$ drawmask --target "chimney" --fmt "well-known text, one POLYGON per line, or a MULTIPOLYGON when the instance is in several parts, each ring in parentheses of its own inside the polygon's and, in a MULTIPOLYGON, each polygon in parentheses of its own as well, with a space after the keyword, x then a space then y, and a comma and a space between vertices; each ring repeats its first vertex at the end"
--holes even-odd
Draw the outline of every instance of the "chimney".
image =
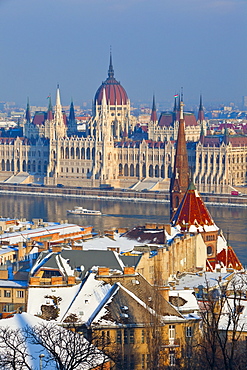
POLYGON ((109 270, 111 269, 104 267, 99 267, 98 270, 98 276, 109 276, 109 270))
POLYGON ((124 275, 134 275, 135 273, 135 268, 133 267, 124 267, 124 275))
POLYGON ((29 285, 40 285, 40 277, 31 277, 29 281, 29 285))
POLYGON ((168 286, 162 286, 164 287, 159 287, 158 290, 165 300, 169 302, 169 295, 170 287, 168 286))
POLYGON ((52 247, 52 251, 56 253, 61 252, 62 248, 62 246, 60 245, 53 245, 52 247))

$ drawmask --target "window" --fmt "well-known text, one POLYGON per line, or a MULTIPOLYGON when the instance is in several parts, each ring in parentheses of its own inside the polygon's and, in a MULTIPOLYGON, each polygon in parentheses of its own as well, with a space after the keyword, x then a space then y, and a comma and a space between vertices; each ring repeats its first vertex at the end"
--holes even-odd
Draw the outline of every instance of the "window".
POLYGON ((124 329, 124 344, 128 344, 128 333, 127 329, 124 329))
POLYGON ((121 330, 118 329, 117 332, 117 336, 116 340, 118 344, 121 344, 122 342, 122 337, 121 330))
POLYGON ((11 297, 11 291, 9 290, 4 290, 4 297, 8 298, 11 297))
POLYGON ((134 333, 134 329, 130 329, 129 336, 129 343, 133 344, 135 342, 134 333))
POLYGON ((210 246, 208 246, 207 249, 207 253, 209 256, 213 254, 213 248, 210 246))
POLYGON ((145 343, 145 330, 144 329, 142 330, 141 343, 145 343))
POLYGON ((24 298, 24 291, 23 290, 19 290, 17 291, 16 292, 16 297, 19 298, 24 298))
POLYGON ((193 327, 190 326, 186 327, 186 337, 192 337, 192 328, 193 327))
POLYGON ((169 339, 175 339, 175 325, 169 325, 169 339))
POLYGON ((169 365, 171 366, 175 366, 176 364, 175 353, 174 352, 170 352, 169 355, 169 365))
POLYGON ((145 354, 142 354, 141 357, 141 363, 142 369, 145 369, 145 354))

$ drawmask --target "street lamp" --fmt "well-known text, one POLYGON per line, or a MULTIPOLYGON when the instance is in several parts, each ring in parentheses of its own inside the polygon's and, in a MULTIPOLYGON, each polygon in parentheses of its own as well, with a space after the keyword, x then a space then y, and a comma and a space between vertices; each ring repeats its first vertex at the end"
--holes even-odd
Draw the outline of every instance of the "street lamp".
POLYGON ((45 356, 44 354, 40 354, 39 356, 40 360, 40 370, 42 370, 42 358, 46 357, 45 356))

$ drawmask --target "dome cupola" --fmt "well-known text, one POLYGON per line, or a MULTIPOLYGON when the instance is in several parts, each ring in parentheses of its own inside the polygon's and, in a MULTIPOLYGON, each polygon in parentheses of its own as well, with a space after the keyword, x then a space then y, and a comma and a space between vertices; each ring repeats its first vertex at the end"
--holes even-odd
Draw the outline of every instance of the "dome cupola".
POLYGON ((127 105, 128 99, 127 93, 126 93, 125 89, 121 86, 120 82, 117 81, 114 76, 114 71, 112 61, 112 56, 110 53, 110 62, 108 72, 108 77, 101 85, 98 89, 95 95, 94 102, 94 104, 102 105, 103 93, 104 89, 105 90, 105 94, 106 100, 107 105, 127 105))

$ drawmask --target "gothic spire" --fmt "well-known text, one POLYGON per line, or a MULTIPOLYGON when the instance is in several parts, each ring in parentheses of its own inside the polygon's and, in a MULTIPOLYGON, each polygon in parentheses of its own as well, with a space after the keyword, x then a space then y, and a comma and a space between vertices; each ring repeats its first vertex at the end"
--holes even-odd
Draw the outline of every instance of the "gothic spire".
POLYGON ((110 78, 114 78, 114 72, 112 60, 112 54, 110 51, 110 60, 108 72, 108 77, 110 78))
POLYGON ((186 146, 185 127, 185 123, 183 111, 184 104, 183 101, 183 95, 181 95, 180 110, 180 117, 179 124, 177 141, 176 146, 176 150, 174 162, 174 168, 170 184, 170 216, 172 217, 176 211, 184 195, 187 190, 189 183, 189 170, 187 150, 186 146))
POLYGON ((204 111, 202 101, 202 95, 200 95, 200 100, 198 114, 198 121, 200 121, 200 122, 205 120, 204 111))
POLYGON ((58 83, 57 87, 56 100, 56 106, 61 106, 60 92, 59 85, 58 83))
POLYGON ((51 100, 51 96, 47 97, 49 98, 49 102, 48 106, 47 117, 48 120, 52 120, 53 119, 52 106, 51 100))
POLYGON ((71 101, 69 115, 69 120, 70 122, 75 120, 75 114, 73 101, 71 101))
POLYGON ((25 116, 26 122, 29 123, 31 122, 31 115, 30 111, 29 98, 27 98, 27 106, 25 116))
POLYGON ((151 119, 152 122, 156 122, 157 120, 157 114, 155 101, 155 97, 153 94, 153 102, 152 106, 151 119))

